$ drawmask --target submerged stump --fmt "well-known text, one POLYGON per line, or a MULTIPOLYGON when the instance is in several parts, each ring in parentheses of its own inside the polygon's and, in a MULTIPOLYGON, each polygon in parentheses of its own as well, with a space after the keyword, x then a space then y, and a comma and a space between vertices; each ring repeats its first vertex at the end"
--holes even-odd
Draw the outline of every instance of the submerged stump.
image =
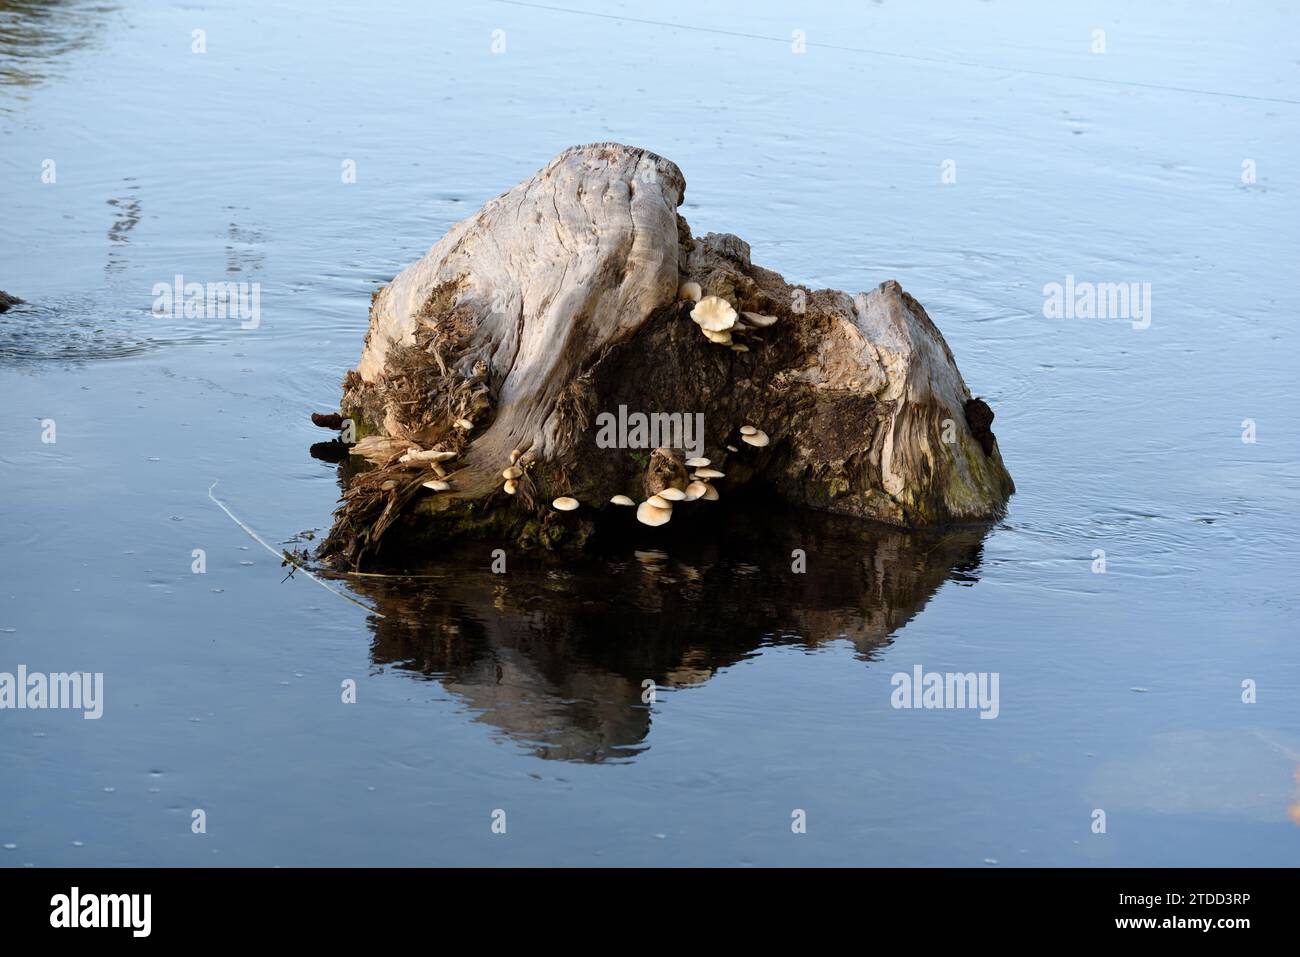
POLYGON ((352 458, 367 464, 351 478, 323 553, 353 567, 381 553, 458 538, 482 537, 548 545, 583 540, 607 516, 631 513, 610 500, 620 495, 683 515, 749 485, 793 504, 912 528, 998 517, 1014 488, 991 430, 992 409, 971 395, 943 338, 920 304, 892 280, 858 296, 788 284, 779 274, 752 264, 748 243, 728 233, 694 237, 678 211, 686 184, 675 164, 643 149, 607 143, 570 148, 532 177, 451 229, 429 252, 374 295, 362 360, 345 378, 341 412, 358 439, 352 458), (597 423, 627 413, 703 422, 694 449, 674 449, 661 433, 651 447, 607 447, 597 423), (559 511, 551 503, 574 498, 580 507, 559 511))

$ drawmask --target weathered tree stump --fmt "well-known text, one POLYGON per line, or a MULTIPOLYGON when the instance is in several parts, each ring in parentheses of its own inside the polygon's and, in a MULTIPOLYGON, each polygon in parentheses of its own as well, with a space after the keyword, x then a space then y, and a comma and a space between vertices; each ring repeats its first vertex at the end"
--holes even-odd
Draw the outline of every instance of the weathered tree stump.
MULTIPOLYGON (((891 280, 860 296, 796 286, 750 262, 749 244, 727 233, 694 238, 678 210, 686 184, 675 164, 645 150, 607 142, 568 149, 531 178, 454 227, 424 256, 375 294, 361 363, 345 377, 341 411, 357 428, 357 452, 375 467, 353 477, 322 552, 353 565, 399 544, 478 536, 549 544, 583 539, 622 494, 639 503, 666 487, 680 491, 699 481, 724 497, 744 486, 759 486, 790 503, 907 527, 985 520, 999 515, 1014 487, 989 426, 993 412, 969 392, 941 334, 920 305, 891 280), (634 413, 704 417, 703 455, 725 478, 693 480, 684 463, 664 484, 664 455, 682 464, 690 451, 604 447, 596 421, 621 407, 634 413), (560 495, 582 504, 563 514, 550 505, 560 495), (452 454, 434 464, 432 449, 452 454)), ((718 507, 714 501, 671 490, 670 510, 718 507)))

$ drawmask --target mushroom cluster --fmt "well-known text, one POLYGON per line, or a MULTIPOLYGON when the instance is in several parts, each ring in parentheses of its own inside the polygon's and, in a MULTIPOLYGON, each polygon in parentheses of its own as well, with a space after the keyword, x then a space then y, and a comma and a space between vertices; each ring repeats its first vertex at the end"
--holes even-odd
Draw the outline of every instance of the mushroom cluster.
POLYGON ((707 296, 699 300, 691 312, 691 318, 700 328, 708 339, 715 344, 733 346, 731 330, 736 325, 737 313, 730 303, 718 296, 707 296))
POLYGON ((410 467, 428 467, 433 471, 433 477, 421 482, 422 486, 435 492, 448 491, 453 487, 447 479, 449 474, 442 464, 455 458, 457 453, 453 451, 438 449, 423 449, 418 446, 408 445, 407 449, 397 459, 398 464, 410 467))
POLYGON ((736 352, 745 353, 751 350, 746 343, 733 341, 733 334, 768 327, 777 322, 777 317, 753 312, 738 313, 735 307, 725 299, 716 295, 703 296, 699 283, 690 281, 682 284, 679 290, 679 299, 696 302, 690 313, 692 319, 711 343, 729 347, 736 352))
POLYGON ((523 468, 517 465, 521 455, 520 449, 514 449, 510 454, 510 465, 501 473, 504 480, 503 491, 507 494, 512 495, 516 494, 518 486, 518 480, 524 475, 523 468))
MULTIPOLYGON (((706 501, 718 501, 719 495, 711 480, 725 477, 723 472, 710 468, 711 460, 702 456, 686 460, 687 467, 695 470, 690 475, 691 480, 684 489, 668 486, 648 498, 638 506, 636 516, 641 523, 650 526, 661 526, 671 521, 674 505, 679 502, 706 501)), ((616 496, 615 499, 626 499, 626 496, 616 496)), ((628 498, 625 504, 633 504, 628 498)))

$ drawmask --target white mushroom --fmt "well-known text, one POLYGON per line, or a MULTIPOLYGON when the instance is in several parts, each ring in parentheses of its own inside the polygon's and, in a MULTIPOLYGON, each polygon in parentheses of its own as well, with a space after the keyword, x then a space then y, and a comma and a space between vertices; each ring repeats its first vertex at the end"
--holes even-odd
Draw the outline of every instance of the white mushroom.
POLYGON ((751 425, 742 425, 739 430, 742 435, 751 435, 756 434, 759 430, 755 427, 751 425))
POLYGON ((516 466, 513 465, 502 471, 502 477, 511 480, 520 478, 523 474, 523 470, 516 466))
POLYGON ((720 332, 716 332, 708 330, 703 330, 706 337, 712 342, 716 344, 727 346, 732 344, 731 335, 729 331, 720 332))
POLYGON ((657 508, 672 510, 672 502, 661 495, 653 495, 645 501, 657 508))
POLYGON ((555 499, 552 504, 555 509, 562 511, 571 511, 577 509, 580 503, 576 499, 567 496, 563 496, 555 499))
POLYGON ((516 494, 517 488, 517 482, 512 479, 504 481, 503 489, 506 493, 512 495, 516 494))
POLYGON ((466 431, 472 430, 474 426, 470 420, 463 418, 459 418, 454 422, 455 427, 461 430, 466 431))
POLYGON ((673 487, 666 487, 658 493, 657 497, 671 502, 682 501, 685 497, 685 491, 673 487))
POLYGON ((452 459, 456 457, 456 453, 452 451, 434 450, 429 450, 423 451, 416 449, 407 452, 403 457, 403 461, 417 461, 444 462, 452 459))
POLYGON ((681 283, 678 293, 679 300, 690 300, 698 302, 702 299, 703 295, 701 287, 699 283, 692 281, 681 283))
POLYGON ((735 453, 739 451, 737 447, 733 445, 729 444, 724 447, 730 452, 735 453))
POLYGON ((733 328, 737 315, 735 309, 725 300, 716 296, 707 296, 700 300, 691 312, 692 319, 705 331, 721 332, 733 328))
POLYGON ((757 327, 767 327, 773 325, 778 321, 778 317, 769 315, 765 315, 752 312, 744 312, 742 314, 747 323, 757 327))
POLYGON ((752 446, 759 447, 766 447, 769 443, 769 438, 765 432, 757 431, 753 434, 748 434, 742 435, 742 441, 752 446))
POLYGON ((697 480, 690 483, 685 490, 685 501, 694 501, 703 497, 707 491, 707 487, 706 483, 697 480))
POLYGON ((449 482, 438 479, 422 482, 423 487, 430 489, 437 492, 450 490, 451 486, 449 482))
POLYGON ((685 465, 690 468, 706 467, 711 465, 711 460, 706 457, 695 457, 686 460, 685 465))
POLYGON ((636 504, 632 498, 622 494, 616 494, 610 500, 611 504, 622 506, 633 506, 636 504))
POLYGON ((640 523, 650 526, 660 526, 670 522, 672 515, 671 507, 661 508, 654 505, 650 499, 638 505, 636 516, 640 523))
POLYGON ((716 469, 708 468, 704 468, 696 470, 692 477, 698 479, 703 479, 708 480, 721 478, 725 477, 725 473, 716 469))
POLYGON ((710 483, 705 482, 705 492, 702 498, 706 501, 715 501, 719 500, 719 494, 714 486, 710 483))
POLYGON ((510 454, 510 461, 512 465, 516 463, 519 459, 522 453, 520 449, 513 449, 510 454))

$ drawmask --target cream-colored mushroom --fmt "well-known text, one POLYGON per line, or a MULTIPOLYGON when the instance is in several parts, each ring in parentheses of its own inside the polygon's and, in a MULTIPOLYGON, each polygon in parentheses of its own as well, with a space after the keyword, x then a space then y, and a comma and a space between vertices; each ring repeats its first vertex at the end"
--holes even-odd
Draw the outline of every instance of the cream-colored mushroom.
POLYGON ((507 494, 514 495, 517 491, 517 482, 512 479, 504 481, 503 490, 507 494))
POLYGON ((523 470, 516 466, 513 465, 502 471, 502 477, 506 479, 519 479, 523 474, 523 470))
POLYGON ((706 467, 711 465, 711 460, 706 457, 694 457, 692 458, 686 459, 685 464, 688 468, 693 468, 706 467))
POLYGON ((455 420, 454 424, 456 428, 465 431, 473 430, 473 424, 470 420, 463 418, 459 418, 455 420))
POLYGON ((430 489, 437 492, 450 490, 451 486, 449 482, 439 479, 427 481, 422 483, 423 487, 430 489))
POLYGON ((716 469, 708 468, 701 468, 696 471, 692 477, 698 479, 712 480, 725 477, 725 473, 716 469))
POLYGON ((756 427, 747 424, 740 427, 740 433, 743 435, 751 435, 755 434, 759 431, 756 427))
POLYGON ((670 509, 672 508, 672 502, 668 499, 664 498, 661 494, 650 496, 646 501, 657 508, 670 509))
POLYGON ((518 461, 522 453, 520 449, 513 449, 510 454, 510 462, 513 466, 518 461))
POLYGON ((437 450, 422 450, 415 448, 407 451, 398 459, 399 463, 420 462, 444 462, 456 457, 456 452, 437 450))
POLYGON ((759 447, 766 447, 769 443, 769 438, 765 432, 757 431, 753 434, 748 434, 742 435, 742 441, 752 446, 759 447))
POLYGON ((705 492, 702 498, 706 501, 719 501, 719 494, 715 487, 711 483, 705 482, 705 492))
POLYGON ((692 281, 686 281, 679 286, 678 297, 681 300, 689 300, 698 302, 702 299, 703 295, 701 287, 699 283, 692 281))
POLYGON ((671 502, 682 501, 685 497, 685 491, 674 487, 666 487, 658 493, 657 497, 671 502))
POLYGON ((778 317, 750 312, 741 313, 748 324, 761 328, 770 326, 774 324, 778 321, 778 317))
POLYGON ((574 498, 567 496, 563 496, 555 499, 552 504, 555 509, 562 511, 572 511, 578 508, 580 503, 574 498))
POLYGON ((694 501, 703 497, 707 491, 707 487, 706 483, 697 480, 690 483, 685 490, 685 501, 694 501))
POLYGON ((703 330, 717 332, 728 330, 734 326, 737 314, 734 308, 725 300, 716 296, 707 296, 700 300, 691 312, 691 317, 703 330))
POLYGON ((703 330, 706 337, 713 343, 721 345, 728 346, 732 344, 731 335, 729 331, 720 332, 716 332, 708 330, 703 330))
POLYGON ((735 453, 739 451, 737 447, 733 445, 729 444, 724 447, 730 452, 735 453))
POLYGON ((731 345, 731 350, 735 352, 739 352, 746 353, 750 351, 746 345, 739 343, 735 343, 731 345))
POLYGON ((621 494, 617 494, 610 499, 610 503, 619 506, 633 506, 637 503, 628 496, 621 494))
POLYGON ((658 507, 652 504, 652 500, 648 500, 638 505, 636 516, 640 523, 650 526, 660 526, 670 522, 672 515, 672 507, 664 508, 658 507))

